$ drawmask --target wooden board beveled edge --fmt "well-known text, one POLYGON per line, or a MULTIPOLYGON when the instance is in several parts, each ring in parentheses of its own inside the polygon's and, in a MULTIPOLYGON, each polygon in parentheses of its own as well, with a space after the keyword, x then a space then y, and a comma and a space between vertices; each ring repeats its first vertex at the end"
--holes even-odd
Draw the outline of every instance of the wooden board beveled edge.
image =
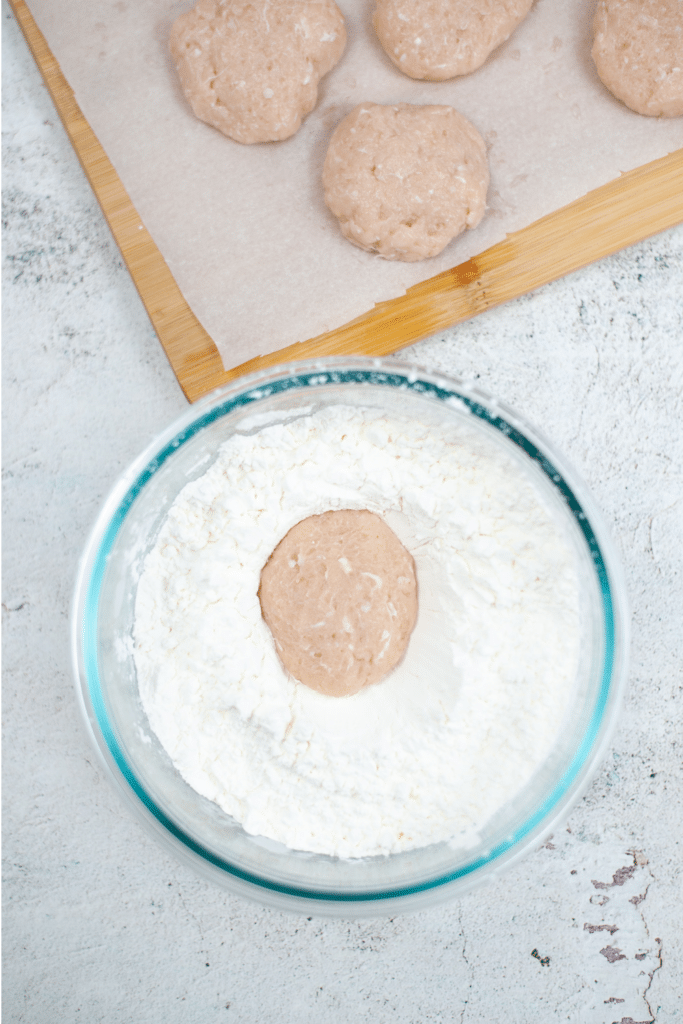
POLYGON ((100 205, 175 374, 187 398, 192 401, 230 379, 224 370, 220 355, 213 341, 189 308, 150 234, 145 227, 111 163, 76 101, 74 95, 44 37, 38 28, 24 0, 8 0, 88 180, 100 205))
POLYGON ((386 355, 558 278, 683 221, 683 148, 631 171, 513 234, 470 260, 408 289, 404 295, 384 302, 344 326, 246 362, 226 371, 216 346, 189 307, 153 239, 145 227, 104 150, 79 107, 73 93, 24 0, 8 0, 85 173, 101 207, 180 386, 190 402, 245 374, 288 362, 331 355, 386 355))

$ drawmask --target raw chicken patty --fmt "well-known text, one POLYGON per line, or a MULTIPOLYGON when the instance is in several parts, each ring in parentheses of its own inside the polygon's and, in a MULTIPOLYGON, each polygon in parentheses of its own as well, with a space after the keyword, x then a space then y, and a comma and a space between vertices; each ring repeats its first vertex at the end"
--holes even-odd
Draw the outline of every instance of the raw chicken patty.
POLYGON ((489 174, 485 145, 477 130, 465 117, 449 106, 399 104, 392 107, 366 103, 358 105, 338 126, 331 139, 323 168, 324 199, 339 221, 343 235, 357 246, 392 260, 415 261, 438 255, 456 235, 477 225, 485 213, 489 174))
POLYGON ((683 114, 683 0, 600 0, 594 19, 594 39, 592 54, 600 79, 614 96, 635 112, 646 115, 671 117, 683 114))
POLYGON ((373 22, 378 37, 387 54, 400 70, 414 79, 442 80, 469 73, 477 69, 494 49, 504 42, 529 12, 534 0, 378 0, 373 22))
POLYGON ((318 80, 335 66, 344 50, 346 35, 342 14, 333 0, 209 0, 198 0, 193 9, 177 18, 172 28, 170 46, 184 92, 196 116, 238 142, 246 144, 286 139, 297 131, 303 119, 316 105, 318 80))
POLYGON ((310 516, 292 528, 275 549, 261 572, 259 595, 263 616, 271 631, 282 665, 300 682, 329 696, 347 696, 382 678, 401 661, 417 616, 417 587, 414 560, 382 518, 366 510, 341 510, 310 516))

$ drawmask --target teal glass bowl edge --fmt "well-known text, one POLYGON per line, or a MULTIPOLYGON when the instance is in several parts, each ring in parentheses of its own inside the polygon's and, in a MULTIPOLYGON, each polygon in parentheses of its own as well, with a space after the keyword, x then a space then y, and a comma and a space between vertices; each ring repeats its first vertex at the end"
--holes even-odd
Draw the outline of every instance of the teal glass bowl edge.
POLYGON ((395 899, 435 889, 471 875, 511 851, 548 817, 571 787, 594 750, 610 696, 615 666, 615 607, 605 558, 589 519, 569 484, 548 457, 521 431, 503 415, 464 392, 425 379, 411 369, 404 372, 354 368, 292 373, 245 389, 239 393, 217 401, 167 441, 126 490, 99 541, 87 583, 79 639, 88 694, 101 736, 124 781, 155 820, 191 853, 236 879, 286 896, 333 902, 361 902, 395 899), (278 393, 333 384, 360 384, 407 389, 440 401, 462 403, 471 413, 502 433, 536 463, 560 493, 581 529, 599 582, 604 622, 604 659, 598 693, 588 727, 570 763, 546 799, 516 831, 483 855, 458 869, 416 885, 360 893, 324 892, 274 882, 249 872, 212 853, 177 826, 141 786, 118 743, 108 715, 100 681, 98 661, 98 611, 100 594, 108 557, 131 506, 150 478, 179 447, 208 425, 239 408, 278 393))

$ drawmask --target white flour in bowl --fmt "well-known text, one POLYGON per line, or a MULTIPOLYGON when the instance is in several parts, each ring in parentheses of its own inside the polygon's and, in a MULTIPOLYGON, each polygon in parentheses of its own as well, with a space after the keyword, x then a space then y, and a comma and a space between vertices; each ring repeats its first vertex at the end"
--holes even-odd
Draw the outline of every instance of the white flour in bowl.
POLYGON ((392 853, 451 839, 466 841, 527 782, 556 740, 576 676, 579 654, 579 587, 574 552, 553 512, 516 459, 465 425, 436 426, 340 405, 231 437, 207 472, 181 490, 145 563, 136 598, 135 655, 141 698, 151 726, 183 777, 197 792, 215 801, 250 833, 276 840, 293 849, 350 857, 392 853), (365 508, 382 515, 414 557, 418 577, 419 616, 404 659, 385 680, 346 698, 325 697, 285 675, 257 599, 261 568, 287 530, 307 516, 341 508, 365 508))

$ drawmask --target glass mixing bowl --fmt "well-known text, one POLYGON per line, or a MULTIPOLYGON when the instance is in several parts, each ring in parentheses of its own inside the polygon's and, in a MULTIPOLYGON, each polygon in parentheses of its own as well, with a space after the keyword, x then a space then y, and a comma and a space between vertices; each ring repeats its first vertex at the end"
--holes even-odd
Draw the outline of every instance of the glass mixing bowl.
POLYGON ((624 584, 618 562, 601 519, 583 483, 552 446, 514 412, 466 383, 395 361, 333 358, 293 364, 245 377, 199 401, 149 445, 119 479, 103 506, 80 561, 73 603, 72 650, 77 689, 87 729, 108 775, 147 829, 179 857, 208 878, 234 892, 278 908, 348 917, 386 914, 428 906, 446 900, 499 873, 556 827, 583 791, 606 749, 617 715, 626 674, 628 627, 624 584), (582 628, 580 667, 567 716, 553 749, 524 788, 481 829, 476 845, 459 846, 452 841, 387 856, 346 859, 291 850, 266 838, 250 835, 212 801, 197 794, 181 777, 149 727, 138 693, 132 638, 136 589, 142 566, 174 499, 186 483, 205 472, 221 444, 257 413, 262 423, 339 403, 412 416, 424 422, 464 421, 513 455, 563 521, 579 567, 582 628))

